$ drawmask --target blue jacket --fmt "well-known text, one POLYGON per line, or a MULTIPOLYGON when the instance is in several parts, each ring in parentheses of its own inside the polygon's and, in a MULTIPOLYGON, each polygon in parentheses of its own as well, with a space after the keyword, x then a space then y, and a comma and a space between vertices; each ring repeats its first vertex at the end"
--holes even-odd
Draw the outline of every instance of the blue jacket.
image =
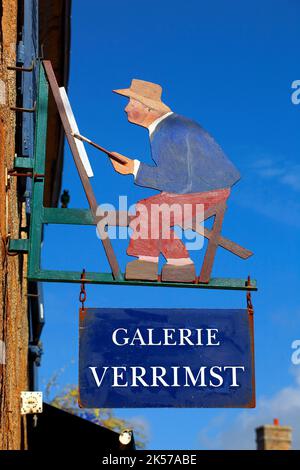
POLYGON ((230 187, 240 179, 240 175, 238 171, 211 136, 197 123, 180 115, 173 113, 159 123, 150 138, 152 158, 157 166, 151 166, 141 162, 135 180, 135 184, 163 191, 180 194, 202 192, 230 187))

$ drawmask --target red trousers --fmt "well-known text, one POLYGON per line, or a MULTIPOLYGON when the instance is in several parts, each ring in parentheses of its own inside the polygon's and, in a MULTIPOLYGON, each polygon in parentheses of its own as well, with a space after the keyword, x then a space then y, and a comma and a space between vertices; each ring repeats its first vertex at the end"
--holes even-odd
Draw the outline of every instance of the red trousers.
POLYGON ((133 231, 127 250, 127 254, 131 256, 149 256, 158 257, 161 252, 166 259, 175 258, 188 258, 189 254, 184 244, 170 227, 178 225, 182 228, 196 217, 200 217, 200 223, 203 219, 201 216, 205 211, 218 203, 226 201, 230 194, 230 188, 216 190, 206 192, 183 194, 178 194, 163 192, 139 201, 136 205, 136 212, 137 216, 132 219, 129 226, 133 231))

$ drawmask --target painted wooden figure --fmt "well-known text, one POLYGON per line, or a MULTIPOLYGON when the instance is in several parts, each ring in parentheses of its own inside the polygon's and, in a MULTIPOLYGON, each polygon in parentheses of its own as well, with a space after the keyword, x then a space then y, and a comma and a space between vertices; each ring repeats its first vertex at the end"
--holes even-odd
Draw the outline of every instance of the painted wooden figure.
MULTIPOLYGON (((151 216, 152 211, 163 204, 170 208, 173 204, 182 209, 188 204, 192 209, 190 221, 184 220, 185 228, 188 221, 192 229, 197 213, 197 208, 201 207, 204 212, 202 221, 210 217, 215 216, 212 230, 206 230, 206 235, 209 241, 200 276, 200 282, 209 282, 214 257, 217 247, 220 243, 220 235, 227 199, 230 194, 231 188, 240 178, 239 172, 210 135, 196 122, 174 112, 161 100, 162 90, 161 85, 141 80, 133 79, 129 88, 112 90, 116 93, 129 98, 129 102, 125 108, 129 122, 147 128, 149 133, 152 156, 155 165, 151 166, 137 160, 126 157, 116 152, 112 153, 125 159, 126 163, 122 164, 110 159, 117 173, 134 175, 135 184, 159 191, 159 193, 136 203, 136 211, 139 218, 139 227, 143 227, 146 232, 144 237, 132 236, 127 250, 127 254, 138 258, 127 263, 125 277, 129 280, 158 280, 158 257, 161 253, 166 259, 161 275, 161 281, 180 282, 194 282, 197 278, 194 264, 184 244, 176 235, 174 230, 169 230, 169 237, 163 237, 165 223, 170 227, 182 224, 182 211, 169 212, 169 218, 151 216), (152 237, 154 227, 159 232, 157 237, 152 237)), ((243 255, 234 250, 234 243, 229 241, 232 245, 230 251, 245 258, 253 254, 243 255)), ((129 224, 134 230, 138 230, 134 217, 129 224)))

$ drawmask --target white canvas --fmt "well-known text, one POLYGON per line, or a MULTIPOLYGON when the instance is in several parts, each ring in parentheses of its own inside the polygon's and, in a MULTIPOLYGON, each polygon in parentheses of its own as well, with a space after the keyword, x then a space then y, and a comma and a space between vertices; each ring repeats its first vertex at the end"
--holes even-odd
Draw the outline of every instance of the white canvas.
MULTIPOLYGON (((61 97, 72 131, 77 134, 80 134, 73 112, 67 95, 66 91, 64 87, 60 87, 59 89, 61 97)), ((94 176, 83 142, 77 139, 74 139, 78 150, 79 155, 88 177, 92 177, 94 176)))

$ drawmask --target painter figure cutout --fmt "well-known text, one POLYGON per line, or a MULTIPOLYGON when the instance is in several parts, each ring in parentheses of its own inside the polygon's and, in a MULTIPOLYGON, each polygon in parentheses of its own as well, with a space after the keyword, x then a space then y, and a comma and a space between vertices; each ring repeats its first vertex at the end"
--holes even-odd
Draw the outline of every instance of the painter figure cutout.
MULTIPOLYGON (((151 166, 140 161, 122 156, 126 161, 125 165, 110 159, 117 173, 134 175, 134 184, 159 191, 159 193, 137 202, 136 211, 139 217, 139 226, 147 227, 148 237, 131 237, 126 254, 138 258, 127 263, 125 277, 129 280, 157 280, 158 272, 158 261, 161 253, 167 260, 162 269, 161 281, 173 281, 193 282, 196 277, 195 267, 185 246, 173 230, 169 230, 170 236, 166 238, 162 237, 164 220, 151 217, 151 210, 158 205, 165 204, 170 205, 175 204, 182 208, 188 203, 192 209, 192 217, 196 216, 197 206, 202 203, 205 211, 227 200, 232 187, 240 178, 239 172, 210 135, 196 122, 174 112, 161 100, 162 90, 161 85, 141 80, 133 79, 129 88, 112 91, 129 98, 125 111, 130 122, 148 129, 149 133, 152 157, 155 165, 151 166), (153 224, 158 224, 159 237, 153 237, 153 224)), ((175 211, 168 222, 169 227, 179 224, 175 211)), ((134 218, 130 225, 136 230, 134 218)), ((179 217, 183 217, 180 210, 179 217)))

